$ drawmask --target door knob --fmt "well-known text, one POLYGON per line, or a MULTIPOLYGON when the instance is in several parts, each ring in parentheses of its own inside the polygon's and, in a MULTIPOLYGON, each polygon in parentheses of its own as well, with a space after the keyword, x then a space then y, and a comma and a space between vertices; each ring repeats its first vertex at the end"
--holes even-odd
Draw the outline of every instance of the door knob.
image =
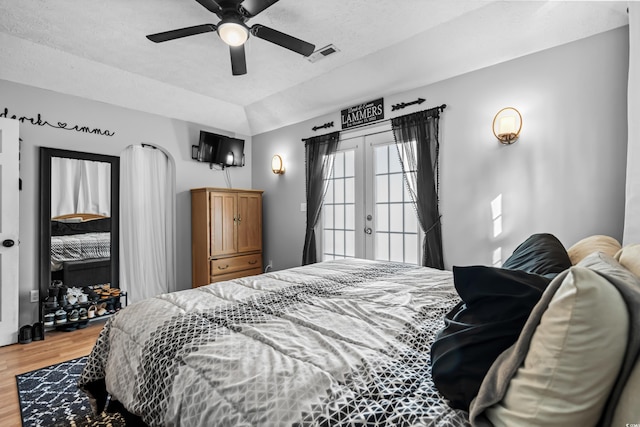
POLYGON ((7 239, 2 242, 2 244, 3 246, 8 248, 14 246, 15 242, 14 241, 10 239, 7 239))
POLYGON ((372 228, 368 227, 366 227, 364 231, 365 231, 365 233, 370 235, 371 233, 372 235, 372 228))

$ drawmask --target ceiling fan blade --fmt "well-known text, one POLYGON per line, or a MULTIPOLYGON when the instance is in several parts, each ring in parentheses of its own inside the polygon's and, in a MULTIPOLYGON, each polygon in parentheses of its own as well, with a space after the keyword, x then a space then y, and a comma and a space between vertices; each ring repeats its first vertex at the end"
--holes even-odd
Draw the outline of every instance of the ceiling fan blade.
POLYGON ((215 1, 213 0, 195 0, 199 3, 209 11, 217 14, 221 9, 220 5, 215 1))
POLYGON ((168 41, 180 38, 199 34, 207 32, 211 32, 216 31, 217 27, 212 24, 204 24, 195 26, 178 29, 149 35, 146 36, 148 39, 156 43, 168 41))
POLYGON ((241 10, 243 15, 248 18, 253 17, 277 2, 279 0, 244 0, 241 5, 241 10))
POLYGON ((243 75, 247 73, 246 63, 246 59, 244 45, 238 46, 230 46, 230 51, 232 70, 232 75, 243 75))
POLYGON ((258 24, 251 26, 251 34, 257 37, 281 46, 304 56, 309 56, 315 49, 315 45, 265 26, 258 24))

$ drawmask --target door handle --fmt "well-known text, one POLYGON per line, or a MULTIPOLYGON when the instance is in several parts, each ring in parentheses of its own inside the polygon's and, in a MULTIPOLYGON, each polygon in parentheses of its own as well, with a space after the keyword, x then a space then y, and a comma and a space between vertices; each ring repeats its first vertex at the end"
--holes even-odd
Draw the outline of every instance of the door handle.
POLYGON ((365 233, 370 235, 371 233, 372 235, 372 228, 368 227, 367 226, 364 230, 365 233))
POLYGON ((8 248, 14 246, 15 244, 14 240, 8 239, 7 239, 2 242, 2 244, 3 246, 8 248))

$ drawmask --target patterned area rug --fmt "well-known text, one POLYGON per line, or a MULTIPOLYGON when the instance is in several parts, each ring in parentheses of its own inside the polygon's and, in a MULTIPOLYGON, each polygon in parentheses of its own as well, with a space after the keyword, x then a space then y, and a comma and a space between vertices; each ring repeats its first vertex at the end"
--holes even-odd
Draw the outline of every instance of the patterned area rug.
POLYGON ((125 421, 119 414, 103 413, 97 416, 93 415, 87 396, 77 386, 79 377, 88 357, 82 357, 16 376, 23 426, 27 427, 36 426, 74 427, 78 426, 103 426, 116 427, 125 426, 125 421))

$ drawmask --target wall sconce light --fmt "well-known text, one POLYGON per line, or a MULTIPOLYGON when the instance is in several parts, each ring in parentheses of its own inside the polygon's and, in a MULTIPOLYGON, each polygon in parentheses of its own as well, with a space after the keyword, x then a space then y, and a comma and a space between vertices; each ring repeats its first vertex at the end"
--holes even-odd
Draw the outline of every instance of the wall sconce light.
POLYGON ((508 107, 500 110, 495 116, 493 120, 493 133, 500 142, 504 144, 512 144, 518 139, 522 126, 522 117, 518 110, 512 107, 508 107))
POLYGON ((281 156, 277 155, 274 155, 271 162, 272 172, 275 174, 284 174, 285 170, 284 164, 281 156))

